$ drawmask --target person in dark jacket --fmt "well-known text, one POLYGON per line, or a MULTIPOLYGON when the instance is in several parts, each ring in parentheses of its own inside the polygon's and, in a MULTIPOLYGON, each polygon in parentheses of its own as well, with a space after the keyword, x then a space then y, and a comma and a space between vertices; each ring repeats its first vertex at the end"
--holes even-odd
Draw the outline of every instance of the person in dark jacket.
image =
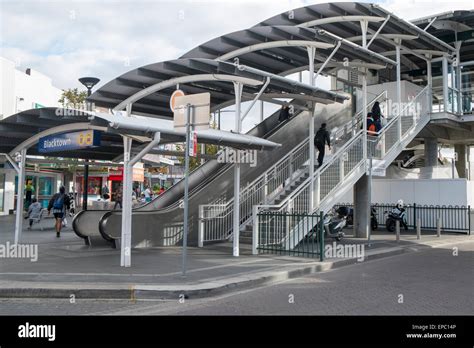
POLYGON ((319 153, 318 156, 318 162, 319 166, 321 166, 323 162, 325 154, 325 145, 327 144, 329 148, 330 151, 331 149, 330 141, 330 137, 329 133, 326 128, 326 123, 322 123, 321 127, 320 128, 317 132, 314 139, 314 145, 317 149, 319 153))
POLYGON ((380 105, 378 101, 376 101, 373 106, 371 112, 372 116, 375 126, 375 131, 378 132, 381 130, 382 126, 381 119, 383 116, 381 112, 381 110, 380 105))
POLYGON ((282 107, 280 111, 279 118, 279 122, 283 122, 289 119, 290 117, 290 108, 288 104, 286 102, 282 107))
POLYGON ((71 203, 70 199, 68 195, 66 195, 64 186, 60 186, 60 191, 53 196, 49 202, 48 207, 48 216, 52 209, 55 219, 55 225, 56 235, 59 239, 62 226, 62 221, 66 213, 66 211, 70 209, 71 203))

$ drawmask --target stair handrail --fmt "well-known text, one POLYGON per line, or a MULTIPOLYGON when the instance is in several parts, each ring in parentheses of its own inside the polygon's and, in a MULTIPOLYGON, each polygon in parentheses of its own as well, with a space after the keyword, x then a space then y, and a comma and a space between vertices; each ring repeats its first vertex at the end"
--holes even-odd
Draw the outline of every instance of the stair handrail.
POLYGON ((264 208, 269 208, 280 209, 284 207, 286 203, 294 199, 302 190, 306 189, 309 184, 311 180, 313 180, 323 172, 331 165, 337 160, 340 160, 341 155, 356 141, 360 139, 363 134, 363 130, 361 130, 338 150, 334 156, 315 171, 313 177, 309 177, 298 186, 294 191, 278 204, 270 205, 258 205, 259 207, 264 208))

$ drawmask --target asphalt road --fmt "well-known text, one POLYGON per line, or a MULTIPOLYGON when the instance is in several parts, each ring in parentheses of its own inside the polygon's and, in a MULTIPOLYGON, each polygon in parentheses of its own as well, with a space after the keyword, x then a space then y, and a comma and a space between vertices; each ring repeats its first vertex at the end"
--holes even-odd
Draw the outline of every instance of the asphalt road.
POLYGON ((472 315, 474 311, 474 242, 459 244, 458 256, 453 255, 453 247, 432 249, 375 260, 274 284, 203 299, 171 300, 155 301, 87 300, 76 299, 75 303, 71 303, 69 299, 8 299, 0 300, 0 315, 166 315, 170 314, 197 315, 413 315, 472 315))

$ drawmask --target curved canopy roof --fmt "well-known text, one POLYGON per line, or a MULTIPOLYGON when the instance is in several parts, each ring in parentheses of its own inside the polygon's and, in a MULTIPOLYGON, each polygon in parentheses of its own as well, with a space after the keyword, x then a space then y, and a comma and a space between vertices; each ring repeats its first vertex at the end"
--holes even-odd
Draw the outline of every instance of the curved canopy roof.
MULTIPOLYGON (((75 109, 45 108, 27 110, 11 116, 0 121, 0 131, 3 135, 0 139, 0 153, 13 155, 22 148, 28 148, 28 155, 45 155, 38 152, 36 145, 41 137, 49 135, 92 129, 101 130, 101 146, 93 148, 62 152, 51 152, 46 155, 52 157, 76 158, 102 160, 113 160, 123 154, 123 140, 121 135, 127 135, 137 140, 132 144, 136 147, 132 152, 140 150, 142 145, 152 139, 154 133, 160 132, 160 143, 181 142, 185 141, 185 130, 174 130, 173 120, 166 120, 136 116, 126 117, 118 113, 114 115, 76 110, 75 109)), ((206 130, 196 130, 198 138, 201 143, 215 144, 245 149, 271 149, 280 145, 273 142, 253 136, 212 129, 206 130)))
MULTIPOLYGON (((180 58, 190 58, 194 57, 225 60, 238 56, 240 63, 284 76, 295 71, 299 68, 307 70, 308 64, 308 57, 303 41, 321 43, 323 47, 317 47, 316 61, 316 68, 320 66, 330 55, 340 40, 328 35, 322 31, 311 28, 302 28, 293 26, 284 25, 280 26, 262 26, 234 32, 211 40, 197 47, 185 54, 180 58), (248 48, 263 46, 265 43, 269 47, 253 51, 248 48), (289 46, 293 42, 298 42, 298 46, 289 46), (249 53, 245 52, 246 47, 249 53), (273 42, 274 47, 270 46, 273 42)), ((382 56, 376 56, 370 51, 346 41, 341 41, 341 46, 333 56, 332 62, 328 67, 334 68, 334 62, 340 62, 349 57, 353 60, 370 63, 379 68, 385 68, 389 62, 382 56)))
MULTIPOLYGON (((422 50, 437 51, 441 53, 450 54, 454 53, 454 47, 428 33, 411 23, 400 18, 376 4, 352 2, 336 2, 312 5, 285 12, 263 21, 255 26, 266 26, 285 25, 311 27, 325 30, 343 38, 360 43, 362 39, 362 30, 359 22, 364 18, 368 20, 368 42, 382 25, 381 34, 395 35, 406 38, 402 40, 403 46, 411 50, 422 50)), ((394 45, 393 36, 388 38, 379 34, 370 46, 371 50, 383 54, 389 53, 394 56, 394 45)), ((420 64, 424 64, 423 60, 415 56, 410 56, 402 59, 403 70, 411 69, 420 64)))
MULTIPOLYGON (((172 114, 169 105, 169 97, 179 83, 155 91, 152 86, 187 76, 210 74, 219 74, 223 71, 233 76, 243 77, 241 73, 221 63, 216 64, 211 61, 232 61, 237 57, 239 64, 255 68, 270 74, 285 76, 289 74, 308 69, 308 57, 306 46, 316 47, 315 65, 316 71, 322 67, 326 71, 341 68, 342 62, 348 59, 352 67, 362 64, 373 69, 391 68, 395 54, 395 41, 402 40, 402 72, 423 68, 425 64, 423 56, 426 52, 436 55, 453 55, 454 47, 426 32, 417 26, 398 17, 375 4, 351 2, 340 2, 313 5, 300 8, 274 16, 248 29, 238 31, 216 38, 196 47, 185 54, 179 59, 147 65, 130 71, 111 81, 96 91, 89 99, 98 106, 123 109, 124 101, 133 102, 133 112, 159 118, 171 118, 172 114), (367 38, 370 48, 361 48, 362 36, 361 21, 366 22, 368 27, 367 38), (327 58, 332 58, 326 65, 321 67, 327 58), (145 91, 153 91, 149 95, 145 91)), ((211 93, 211 108, 215 110, 232 104, 235 99, 234 90, 231 80, 223 81, 215 78, 207 80, 189 81, 183 79, 179 86, 187 94, 206 92, 211 93)), ((274 83, 273 78, 265 92, 274 97, 279 94, 288 93, 305 95, 308 91, 301 86, 296 87, 287 82, 281 81, 274 83)), ((243 100, 248 100, 254 97, 266 80, 266 76, 262 74, 254 78, 262 83, 244 86, 243 100)), ((341 101, 341 98, 322 90, 317 91, 313 90, 311 96, 317 98, 317 102, 327 102, 341 101)))
MULTIPOLYGON (((233 104, 235 98, 233 85, 231 79, 247 79, 243 89, 244 100, 254 96, 266 81, 268 73, 263 71, 248 71, 239 69, 234 64, 207 59, 189 59, 185 58, 152 64, 130 71, 111 81, 91 95, 87 100, 99 106, 115 108, 137 93, 143 93, 144 90, 160 83, 167 86, 135 101, 130 100, 133 104, 133 113, 165 118, 172 118, 172 112, 169 106, 169 99, 178 84, 183 91, 188 94, 208 92, 211 94, 211 110, 221 105, 233 104), (190 77, 199 75, 215 75, 206 77, 201 81, 182 83, 172 81, 176 79, 190 77), (223 81, 223 76, 227 76, 227 81, 223 81)), ((265 90, 266 93, 283 93, 300 94, 317 98, 322 102, 331 102, 335 101, 342 102, 346 97, 338 94, 273 75, 268 86, 265 90)))

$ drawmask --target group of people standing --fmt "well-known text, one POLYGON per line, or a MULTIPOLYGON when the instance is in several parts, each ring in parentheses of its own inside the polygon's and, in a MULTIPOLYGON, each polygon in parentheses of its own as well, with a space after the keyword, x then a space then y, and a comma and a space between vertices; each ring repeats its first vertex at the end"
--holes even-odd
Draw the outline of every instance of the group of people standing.
MULTIPOLYGON (((161 186, 158 191, 154 192, 148 185, 141 191, 140 187, 137 187, 132 190, 132 201, 136 202, 145 203, 151 202, 153 198, 165 192, 165 187, 161 186)), ((122 210, 123 190, 123 185, 121 184, 114 193, 114 211, 118 207, 122 210)), ((108 192, 105 194, 103 193, 103 198, 106 200, 110 198, 108 189, 105 185, 102 192, 108 192)))
POLYGON ((367 114, 367 130, 369 135, 376 135, 382 128, 382 122, 381 120, 383 117, 381 110, 380 105, 378 101, 376 101, 373 106, 371 110, 372 111, 367 114))

